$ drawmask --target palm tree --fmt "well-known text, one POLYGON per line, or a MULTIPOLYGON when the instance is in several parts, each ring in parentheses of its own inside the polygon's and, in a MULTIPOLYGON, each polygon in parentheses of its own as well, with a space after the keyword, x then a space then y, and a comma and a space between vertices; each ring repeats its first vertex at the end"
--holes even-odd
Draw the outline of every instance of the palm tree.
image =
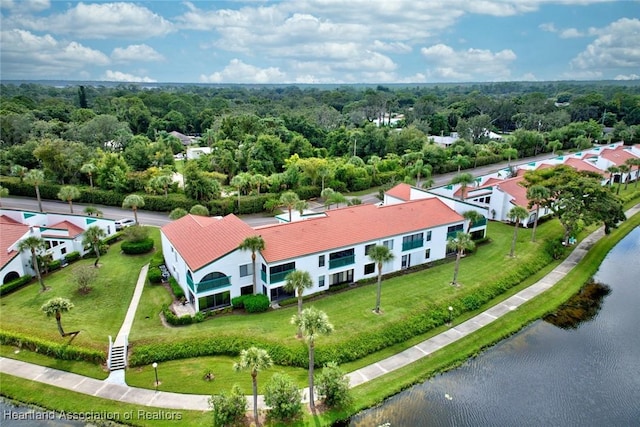
POLYGON ((43 291, 48 290, 44 284, 38 263, 37 253, 45 248, 45 241, 41 237, 31 236, 19 242, 18 249, 21 252, 28 249, 31 253, 32 259, 32 264, 39 282, 43 291))
POLYGON ((257 404, 258 400, 258 389, 257 378, 258 372, 267 369, 273 365, 272 359, 271 358, 266 350, 251 346, 249 349, 242 350, 240 354, 240 360, 233 365, 234 371, 240 371, 249 370, 252 378, 253 392, 253 402, 254 422, 257 427, 259 424, 259 420, 257 404))
POLYGON ((11 175, 19 177, 19 183, 23 183, 25 177, 28 171, 29 170, 25 167, 21 165, 13 165, 11 168, 11 175))
POLYGON ((257 235, 258 236, 250 236, 244 239, 239 246, 239 249, 244 250, 250 250, 252 254, 253 280, 253 293, 257 294, 256 266, 256 252, 261 251, 265 249, 265 241, 261 236, 257 235))
POLYGON ((530 203, 536 205, 536 210, 534 222, 532 230, 532 234, 531 241, 535 243, 535 236, 538 222, 539 218, 540 205, 542 202, 550 197, 550 190, 544 186, 538 185, 533 185, 527 189, 526 196, 530 203))
POLYGON ((130 194, 125 198, 123 202, 122 207, 126 209, 131 208, 133 211, 136 224, 138 224, 137 212, 138 208, 145 206, 144 198, 142 196, 135 194, 130 194))
POLYGON ((229 184, 237 189, 238 205, 238 214, 240 211, 240 199, 241 191, 248 183, 247 179, 245 174, 239 174, 235 176, 230 180, 229 184))
POLYGON ((149 181, 150 186, 155 189, 162 189, 164 194, 165 198, 168 197, 168 189, 172 182, 172 176, 165 174, 156 176, 149 181))
POLYGON ((617 175, 620 171, 618 167, 614 165, 611 166, 607 168, 607 172, 611 173, 610 174, 610 187, 614 186, 613 185, 614 179, 614 175, 617 175))
POLYGON ((508 160, 508 167, 511 167, 511 160, 513 159, 517 159, 518 151, 519 150, 510 147, 503 150, 503 157, 507 158, 508 160))
POLYGON ((563 145, 559 140, 551 140, 547 145, 547 149, 550 149, 555 156, 556 151, 562 149, 563 145))
MULTIPOLYGON (((3 187, 0 184, 0 201, 3 197, 7 197, 9 195, 9 191, 7 188, 3 187)), ((0 202, 0 206, 1 208, 1 204, 0 202)))
POLYGON ((473 226, 473 224, 481 220, 484 216, 478 212, 474 210, 468 210, 470 211, 466 211, 462 214, 465 219, 469 221, 469 224, 467 229, 467 233, 470 233, 470 230, 473 226))
MULTIPOLYGON (((624 189, 627 190, 628 186, 628 182, 630 177, 629 174, 631 170, 630 166, 629 165, 625 163, 625 164, 619 166, 619 170, 621 173, 621 182, 623 176, 624 178, 625 185, 624 189)), ((617 190, 617 194, 619 194, 620 189, 620 185, 617 190)))
POLYGON ((90 183, 91 188, 93 188, 93 174, 97 169, 96 165, 92 163, 86 163, 84 164, 83 164, 80 170, 82 173, 86 173, 89 177, 90 183))
POLYGON ((634 188, 637 188, 638 182, 639 180, 640 182, 640 158, 630 158, 632 159, 627 159, 625 163, 631 167, 636 166, 636 172, 634 188))
POLYGON ((314 363, 315 340, 317 336, 329 334, 334 330, 333 325, 329 322, 328 317, 325 312, 318 310, 313 307, 310 307, 303 310, 300 315, 296 314, 292 318, 290 322, 302 330, 308 344, 309 352, 309 398, 311 411, 315 413, 314 384, 314 363))
POLYGON ((454 159, 453 158, 453 163, 457 165, 458 166, 457 170, 458 174, 460 174, 461 168, 464 167, 466 168, 470 163, 470 162, 467 156, 459 154, 458 153, 454 159))
POLYGON ((74 186, 69 185, 61 187, 57 195, 60 200, 68 202, 70 207, 70 213, 73 214, 73 206, 72 201, 80 196, 80 191, 74 186))
MULTIPOLYGON (((298 315, 300 315, 302 311, 303 293, 305 289, 310 289, 313 285, 313 283, 309 272, 301 270, 294 270, 285 277, 286 282, 283 288, 288 292, 295 292, 298 300, 298 315)), ((298 339, 302 337, 302 331, 299 327, 297 334, 298 339)))
POLYGON ((525 207, 515 205, 508 213, 508 218, 515 223, 514 229, 514 233, 510 253, 510 257, 515 257, 515 249, 517 238, 517 232, 519 223, 529 217, 529 212, 525 207))
POLYGON ((470 234, 458 231, 455 236, 449 237, 447 241, 447 248, 452 249, 456 251, 456 260, 454 270, 454 274, 453 279, 451 284, 455 286, 457 285, 457 278, 459 270, 459 266, 460 260, 465 250, 471 250, 475 247, 475 243, 472 240, 470 234))
POLYGON ((262 188, 268 184, 268 178, 261 174, 254 174, 251 179, 251 184, 256 187, 257 194, 259 195, 261 191, 262 188))
POLYGON ((296 204, 300 200, 298 195, 292 191, 287 191, 282 193, 279 200, 281 205, 284 205, 288 209, 289 217, 289 222, 293 221, 292 220, 292 209, 296 204))
POLYGON ((394 259, 394 255, 386 246, 380 245, 376 245, 369 250, 368 256, 371 260, 377 264, 378 274, 377 282, 376 305, 374 310, 376 313, 380 313, 381 296, 381 292, 382 270, 383 264, 390 261, 394 259))
POLYGON ((85 231, 83 239, 82 244, 86 246, 91 245, 93 249, 96 256, 96 260, 93 266, 97 268, 100 258, 100 244, 102 240, 107 236, 104 230, 98 226, 94 225, 87 228, 85 231))
POLYGON ((37 169, 31 169, 25 176, 27 182, 31 184, 35 187, 36 195, 40 212, 43 212, 41 200, 39 187, 44 181, 44 171, 37 169))
POLYGON ((416 177, 416 187, 420 187, 420 181, 421 177, 430 178, 431 174, 432 168, 429 164, 425 165, 423 159, 418 159, 411 170, 411 174, 416 177))
POLYGON ((305 200, 299 200, 295 203, 294 208, 295 210, 299 212, 300 216, 302 216, 304 212, 309 206, 308 202, 305 200))
POLYGON ((451 180, 451 184, 459 184, 461 191, 461 200, 465 201, 466 195, 466 190, 468 186, 473 184, 475 181, 471 173, 465 172, 467 173, 461 173, 457 175, 451 180))
POLYGON ((100 217, 103 215, 103 212, 100 210, 92 206, 86 206, 83 212, 89 216, 93 216, 100 217))
POLYGON ((56 297, 48 301, 41 306, 41 311, 45 313, 47 317, 55 316, 59 332, 63 338, 68 335, 77 334, 77 332, 65 333, 61 324, 61 313, 70 311, 74 306, 68 299, 60 297, 56 297))

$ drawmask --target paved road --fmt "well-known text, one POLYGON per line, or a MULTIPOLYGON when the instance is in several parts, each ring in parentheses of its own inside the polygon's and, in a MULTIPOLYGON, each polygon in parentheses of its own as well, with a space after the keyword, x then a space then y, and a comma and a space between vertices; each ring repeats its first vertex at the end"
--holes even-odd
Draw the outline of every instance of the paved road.
MULTIPOLYGON (((8 208, 37 211, 38 207, 36 200, 31 198, 13 197, 2 198, 2 206, 8 208)), ((161 226, 169 222, 168 213, 138 210, 138 218, 140 223, 146 225, 161 226)), ((131 210, 123 209, 118 207, 98 205, 92 205, 101 210, 105 218, 116 219, 133 217, 131 210)), ((278 223, 274 218, 257 214, 240 216, 243 220, 253 227, 278 223)), ((65 202, 49 200, 43 200, 43 209, 48 212, 63 213, 69 213, 69 206, 65 202)), ((482 176, 508 167, 508 162, 483 166, 469 170, 474 176, 482 176)), ((511 162, 514 166, 531 162, 553 158, 551 154, 547 153, 542 155, 511 162)), ((434 176, 435 186, 441 186, 450 182, 457 172, 434 176)), ((365 203, 379 203, 376 192, 358 197, 365 203)), ((82 204, 74 203, 74 213, 82 213, 87 204, 82 204)), ((314 211, 323 210, 323 206, 318 204, 310 206, 314 211)))

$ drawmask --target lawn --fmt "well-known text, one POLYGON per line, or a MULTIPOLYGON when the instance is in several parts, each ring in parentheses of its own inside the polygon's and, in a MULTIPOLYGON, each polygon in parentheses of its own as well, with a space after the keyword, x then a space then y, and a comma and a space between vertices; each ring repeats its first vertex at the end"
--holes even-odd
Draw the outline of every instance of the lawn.
MULTIPOLYGON (((107 254, 101 257, 97 278, 91 286, 92 290, 86 295, 79 294, 74 278, 74 270, 81 267, 93 265, 94 259, 80 260, 60 270, 45 276, 44 281, 49 290, 42 292, 39 285, 36 281, 0 300, 2 312, 0 319, 0 329, 24 334, 55 342, 66 342, 71 338, 61 338, 58 332, 55 319, 46 317, 40 310, 41 305, 53 297, 66 297, 75 305, 70 311, 62 314, 62 324, 66 332, 81 331, 72 341, 72 345, 107 351, 109 334, 115 339, 126 314, 141 268, 149 261, 153 253, 142 255, 132 256, 121 254, 119 241, 110 247, 107 254)), ((160 246, 159 229, 150 227, 150 235, 154 238, 156 251, 160 246)))

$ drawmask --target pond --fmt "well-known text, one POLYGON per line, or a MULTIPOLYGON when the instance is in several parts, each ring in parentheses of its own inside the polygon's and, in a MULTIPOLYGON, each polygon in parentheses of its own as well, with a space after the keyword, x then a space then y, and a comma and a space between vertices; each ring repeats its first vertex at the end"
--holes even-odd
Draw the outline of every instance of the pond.
POLYGON ((555 316, 536 322, 456 369, 413 387, 389 399, 382 405, 352 417, 350 425, 355 427, 387 425, 392 426, 550 426, 554 425, 583 426, 623 426, 640 425, 640 334, 638 330, 640 313, 640 228, 636 228, 607 255, 594 279, 605 286, 588 286, 555 316))

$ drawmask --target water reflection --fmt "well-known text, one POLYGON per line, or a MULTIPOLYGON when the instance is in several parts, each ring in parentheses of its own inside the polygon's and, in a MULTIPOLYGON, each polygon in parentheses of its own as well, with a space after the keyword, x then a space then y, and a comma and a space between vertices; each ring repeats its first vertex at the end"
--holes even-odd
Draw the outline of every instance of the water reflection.
POLYGON ((611 293, 611 288, 607 285, 592 281, 582 287, 581 290, 562 305, 554 312, 544 317, 543 320, 560 328, 565 329, 576 329, 583 323, 595 319, 602 306, 605 297, 611 293))

